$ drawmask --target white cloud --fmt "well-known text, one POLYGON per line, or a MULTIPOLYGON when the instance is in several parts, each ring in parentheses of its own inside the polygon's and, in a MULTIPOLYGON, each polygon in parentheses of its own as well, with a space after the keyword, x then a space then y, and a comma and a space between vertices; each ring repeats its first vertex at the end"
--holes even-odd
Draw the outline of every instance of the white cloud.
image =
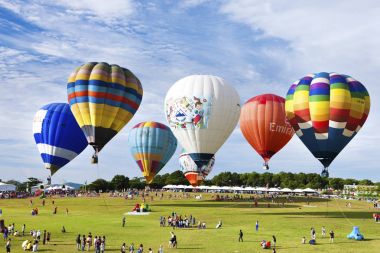
POLYGON ((63 0, 58 0, 55 4, 59 4, 68 8, 68 11, 74 11, 78 13, 78 14, 93 15, 103 20, 123 19, 133 14, 135 10, 135 6, 132 0, 109 0, 105 1, 99 0, 83 0, 79 1, 63 0))

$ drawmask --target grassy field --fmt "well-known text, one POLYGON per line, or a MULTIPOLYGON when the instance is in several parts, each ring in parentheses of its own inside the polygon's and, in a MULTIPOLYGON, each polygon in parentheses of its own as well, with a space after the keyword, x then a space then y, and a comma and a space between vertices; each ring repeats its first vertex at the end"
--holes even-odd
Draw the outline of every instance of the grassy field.
MULTIPOLYGON (((262 250, 259 245, 261 240, 270 240, 273 234, 277 237, 277 252, 324 252, 365 253, 380 252, 380 224, 376 224, 372 218, 373 208, 369 202, 352 201, 352 208, 346 207, 346 200, 335 200, 329 201, 317 199, 311 200, 309 207, 301 198, 280 208, 273 204, 268 209, 264 201, 259 203, 259 207, 255 208, 248 202, 240 201, 218 202, 211 200, 211 195, 204 195, 202 201, 194 198, 170 200, 166 197, 162 200, 147 201, 152 205, 152 213, 147 216, 127 216, 127 227, 121 228, 121 222, 123 214, 131 210, 141 200, 128 200, 103 196, 95 198, 54 198, 55 203, 58 207, 58 214, 52 215, 53 206, 49 198, 46 202, 46 206, 42 207, 40 199, 33 199, 35 207, 39 208, 40 212, 38 216, 30 216, 31 207, 28 199, 16 200, 0 200, 0 207, 3 211, 1 218, 5 220, 6 225, 14 222, 17 230, 21 230, 21 225, 25 222, 27 230, 36 229, 52 231, 51 245, 44 245, 40 242, 39 250, 45 252, 76 252, 75 240, 77 233, 86 234, 91 231, 93 235, 106 235, 107 251, 119 252, 121 245, 124 241, 128 245, 133 241, 135 245, 143 243, 145 253, 151 246, 155 253, 161 243, 165 246, 165 252, 268 252, 272 250, 262 250), (172 228, 159 226, 159 217, 163 215, 168 216, 172 211, 185 215, 191 215, 207 223, 207 229, 201 230, 194 228, 175 230, 179 244, 177 249, 168 249, 168 242, 172 228), (353 225, 359 226, 366 239, 365 241, 355 241, 346 239, 346 235, 350 233, 353 225), (317 232, 317 245, 301 244, 301 239, 304 235, 309 241, 311 227, 315 227, 317 232), (322 225, 326 226, 327 232, 333 229, 336 236, 334 244, 330 244, 328 238, 321 239, 321 229, 322 225), (238 243, 238 233, 241 228, 244 233, 244 243, 238 243), (219 219, 223 221, 223 229, 214 229, 219 219), (255 223, 258 219, 260 223, 259 232, 255 232, 255 223), (66 227, 67 233, 61 233, 62 225, 66 227), (69 210, 69 216, 65 212, 66 206, 69 210)), ((12 252, 23 252, 20 244, 31 236, 21 237, 12 237, 12 252)), ((0 243, 0 252, 5 252, 5 243, 1 238, 0 243)))

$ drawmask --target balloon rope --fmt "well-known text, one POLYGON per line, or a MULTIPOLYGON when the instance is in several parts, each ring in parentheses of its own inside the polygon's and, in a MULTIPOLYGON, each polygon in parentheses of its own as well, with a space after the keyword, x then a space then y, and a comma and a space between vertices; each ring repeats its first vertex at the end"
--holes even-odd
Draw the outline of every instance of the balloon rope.
MULTIPOLYGON (((98 179, 102 178, 100 176, 100 167, 99 163, 96 164, 97 168, 97 173, 98 179)), ((106 201, 104 196, 101 196, 101 197, 103 200, 105 207, 106 205, 107 211, 109 210, 108 205, 106 201)), ((104 194, 103 191, 102 194, 104 194)))
POLYGON ((350 221, 342 210, 340 205, 338 202, 338 206, 340 211, 342 215, 347 221, 347 222, 353 226, 355 225, 350 221))

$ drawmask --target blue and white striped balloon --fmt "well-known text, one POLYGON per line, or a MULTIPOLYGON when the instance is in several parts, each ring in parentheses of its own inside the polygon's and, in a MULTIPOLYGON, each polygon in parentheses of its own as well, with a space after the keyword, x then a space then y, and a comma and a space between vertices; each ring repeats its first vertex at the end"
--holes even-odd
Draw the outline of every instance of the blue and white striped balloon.
POLYGON ((68 104, 64 103, 53 103, 44 106, 36 113, 33 122, 33 133, 37 147, 40 153, 46 169, 50 170, 52 175, 82 152, 88 145, 87 140, 75 119, 68 104))

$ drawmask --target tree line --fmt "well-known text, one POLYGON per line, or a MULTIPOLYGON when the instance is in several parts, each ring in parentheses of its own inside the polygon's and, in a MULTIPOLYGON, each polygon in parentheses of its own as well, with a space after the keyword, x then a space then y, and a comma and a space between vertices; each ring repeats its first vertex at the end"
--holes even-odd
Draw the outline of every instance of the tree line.
MULTIPOLYGON (((337 190, 342 190, 344 185, 376 185, 380 191, 380 182, 375 183, 368 179, 360 180, 350 178, 346 179, 340 178, 325 178, 316 173, 301 173, 281 172, 276 174, 267 172, 263 173, 252 172, 248 173, 223 172, 216 175, 212 178, 203 182, 204 185, 231 186, 274 187, 289 188, 293 189, 298 188, 303 188, 322 189, 331 188, 337 190)), ((138 177, 130 179, 123 175, 116 175, 109 181, 102 179, 98 179, 87 185, 83 185, 81 189, 99 191, 109 191, 116 190, 120 191, 131 188, 140 189, 144 189, 146 185, 144 178, 138 177)), ((154 189, 159 189, 168 184, 177 185, 190 185, 181 171, 177 170, 172 173, 168 173, 161 175, 156 175, 153 181, 149 186, 154 189)), ((25 182, 20 182, 13 180, 5 182, 16 185, 18 191, 25 191, 27 187, 31 187, 41 183, 41 180, 34 178, 30 178, 25 182)))

